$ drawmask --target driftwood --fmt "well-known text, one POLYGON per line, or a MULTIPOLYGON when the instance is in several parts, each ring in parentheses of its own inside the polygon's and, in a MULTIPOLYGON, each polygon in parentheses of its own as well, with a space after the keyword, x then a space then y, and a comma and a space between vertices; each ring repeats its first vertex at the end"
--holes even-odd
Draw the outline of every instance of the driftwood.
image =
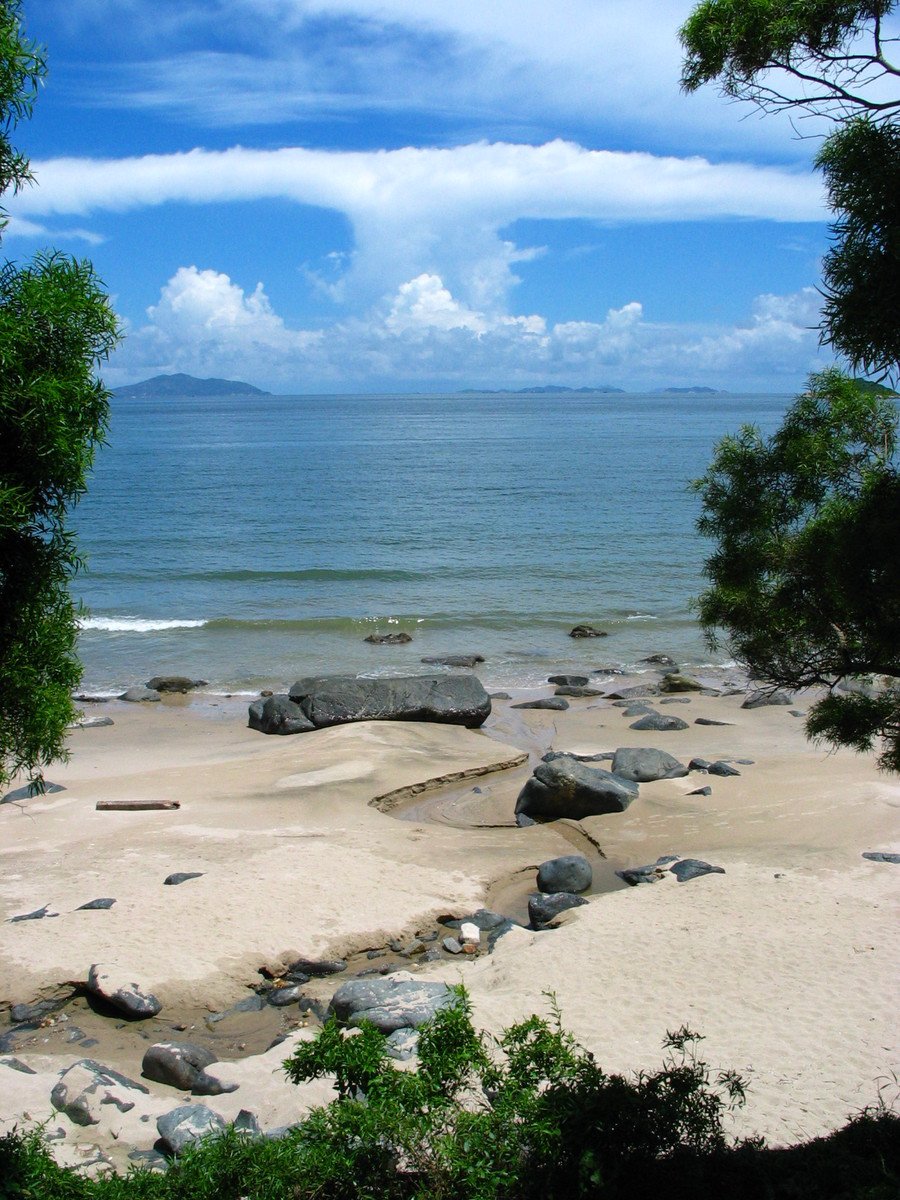
POLYGON ((107 801, 98 801, 94 807, 99 811, 134 811, 157 810, 171 810, 180 808, 180 802, 176 800, 111 800, 107 801))

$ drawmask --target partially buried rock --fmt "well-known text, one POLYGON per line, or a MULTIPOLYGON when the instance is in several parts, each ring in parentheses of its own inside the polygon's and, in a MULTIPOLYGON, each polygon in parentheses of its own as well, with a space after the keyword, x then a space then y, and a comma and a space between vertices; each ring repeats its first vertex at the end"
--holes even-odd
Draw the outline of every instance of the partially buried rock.
POLYGON ((146 687, 162 693, 179 693, 184 694, 191 690, 208 685, 207 681, 178 675, 154 676, 146 683, 146 687))
POLYGON ((537 877, 537 886, 542 893, 580 893, 590 889, 593 880, 592 869, 589 862, 584 856, 575 854, 563 856, 543 862, 538 868, 537 877))
POLYGON ((724 868, 713 866, 703 860, 689 859, 683 859, 673 864, 670 869, 680 883, 688 881, 710 873, 725 873, 724 868))
POLYGON ((192 879, 199 878, 204 874, 200 872, 177 872, 169 875, 163 881, 164 885, 177 886, 192 879))
POLYGON ((881 851, 870 851, 861 853, 863 858, 871 861, 894 864, 900 864, 900 853, 896 853, 881 851))
POLYGON ((569 707, 568 701, 562 697, 555 696, 530 701, 522 702, 511 705, 512 709, 533 709, 538 710, 561 711, 567 710, 569 707))
POLYGON ((402 632, 384 634, 376 633, 369 634, 364 639, 367 643, 381 645, 401 645, 410 643, 413 640, 410 634, 402 632))
POLYGON ((161 1011, 162 1005, 156 997, 131 979, 127 971, 115 964, 98 963, 91 966, 88 976, 87 987, 92 994, 109 1003, 131 1018, 145 1018, 155 1016, 161 1011))
POLYGON ((118 697, 120 700, 133 703, 145 703, 160 702, 161 696, 157 690, 148 688, 144 686, 135 686, 128 689, 118 697))
POLYGON ((113 1106, 122 1114, 134 1108, 137 1094, 148 1094, 149 1090, 139 1083, 93 1060, 83 1058, 62 1072, 59 1082, 52 1089, 51 1100, 53 1107, 62 1112, 77 1125, 84 1126, 99 1124, 104 1106, 113 1106))
POLYGON ((758 691, 749 695, 741 705, 741 709, 754 709, 767 706, 790 706, 794 703, 792 697, 781 691, 758 691))
POLYGON ((667 855, 659 857, 655 863, 616 871, 616 875, 630 886, 636 886, 658 882, 663 879, 668 872, 670 863, 677 861, 677 856, 667 855))
POLYGON ((314 977, 326 977, 344 972, 347 968, 347 961, 342 959, 326 960, 312 960, 304 958, 300 958, 291 963, 286 974, 293 978, 301 973, 305 978, 314 977))
POLYGON ((586 686, 589 681, 588 676, 575 674, 555 674, 548 677, 548 682, 552 684, 567 686, 586 686))
POLYGON ((334 993, 329 1008, 338 1020, 354 1027, 367 1020, 384 1033, 391 1033, 396 1029, 417 1028, 432 1018, 439 1009, 452 1006, 456 1000, 454 992, 443 983, 387 978, 351 980, 344 984, 334 993))
POLYGON ((625 811, 639 793, 637 785, 600 768, 591 768, 568 755, 538 765, 519 795, 515 810, 517 821, 520 816, 548 821, 562 818, 581 819, 588 816, 625 811))
POLYGON ((222 1083, 206 1073, 206 1068, 218 1061, 217 1056, 206 1048, 187 1042, 160 1042, 149 1047, 143 1056, 142 1072, 146 1078, 200 1095, 216 1095, 235 1091, 238 1085, 222 1083))
POLYGON ((114 898, 105 897, 92 900, 78 907, 77 911, 103 910, 107 910, 113 907, 117 901, 114 898))
POLYGON ((9 919, 8 923, 16 923, 55 917, 59 915, 58 913, 50 912, 47 904, 40 908, 27 913, 14 916, 9 919))
POLYGON ((707 773, 713 775, 722 777, 739 776, 740 772, 735 768, 729 764, 721 760, 710 763, 707 769, 707 773))
POLYGON ((581 698, 598 697, 603 695, 602 690, 581 685, 562 685, 557 687, 555 694, 557 696, 563 696, 581 698))
POLYGON ((608 636, 606 631, 602 631, 591 625, 587 624, 578 624, 570 631, 568 637, 579 639, 604 637, 608 636))
POLYGON ((657 732, 682 730, 688 728, 688 723, 679 717, 665 715, 655 712, 651 712, 629 726, 632 730, 657 732))
POLYGON ((624 747, 616 750, 612 763, 613 774, 636 783, 649 782, 661 779, 671 779, 686 776, 689 770, 682 763, 667 752, 652 748, 628 748, 624 747))
POLYGON ((669 693, 678 693, 702 690, 703 685, 691 677, 677 673, 669 673, 664 676, 659 685, 662 692, 669 693))
POLYGON ((157 1129, 164 1146, 168 1152, 176 1156, 182 1153, 186 1147, 205 1137, 222 1132, 226 1126, 224 1119, 206 1106, 201 1104, 180 1106, 157 1119, 157 1129))
POLYGON ((529 920, 533 928, 540 928, 548 924, 563 912, 575 907, 586 905, 588 902, 580 896, 565 892, 548 894, 537 894, 530 897, 528 903, 529 920))
POLYGON ((729 726, 731 723, 710 718, 700 717, 695 719, 694 724, 704 726, 729 726))
POLYGON ((88 729, 113 726, 115 721, 109 716, 93 716, 75 720, 69 727, 75 729, 88 729))
POLYGON ((289 735, 311 731, 316 727, 307 717, 300 706, 283 693, 256 700, 249 705, 248 727, 266 734, 281 735, 289 735))
POLYGON ((474 727, 480 726, 490 714, 491 704, 489 696, 475 675, 433 675, 369 678, 360 679, 352 676, 313 677, 297 681, 290 690, 290 698, 299 704, 307 718, 318 728, 356 721, 375 720, 405 720, 430 721, 474 727))
POLYGON ((661 653, 654 653, 645 657, 641 661, 645 663, 677 669, 678 664, 669 655, 661 653))
POLYGON ((472 668, 476 665, 485 661, 484 656, 477 654, 451 654, 442 656, 426 656, 420 660, 423 664, 440 665, 456 668, 472 668))

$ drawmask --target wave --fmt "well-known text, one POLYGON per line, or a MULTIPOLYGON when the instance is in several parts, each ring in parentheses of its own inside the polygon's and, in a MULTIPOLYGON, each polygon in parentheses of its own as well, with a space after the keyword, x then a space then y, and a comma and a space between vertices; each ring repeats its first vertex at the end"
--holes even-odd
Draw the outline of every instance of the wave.
POLYGON ((93 631, 123 633, 149 633, 178 629, 201 628, 209 623, 204 619, 161 619, 115 616, 117 617, 81 617, 78 622, 80 629, 87 631, 93 631))

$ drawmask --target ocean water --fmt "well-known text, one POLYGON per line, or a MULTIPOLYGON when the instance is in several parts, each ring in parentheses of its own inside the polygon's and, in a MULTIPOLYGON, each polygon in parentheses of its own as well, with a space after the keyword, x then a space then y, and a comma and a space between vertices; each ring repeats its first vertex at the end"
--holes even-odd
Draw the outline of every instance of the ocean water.
POLYGON ((710 548, 694 532, 699 502, 686 485, 708 465, 715 442, 748 421, 771 433, 788 405, 789 397, 599 394, 299 396, 114 400, 109 444, 101 451, 75 521, 87 565, 73 589, 89 610, 79 638, 86 691, 113 692, 158 673, 179 672, 208 680, 212 690, 250 692, 317 672, 402 673, 419 670, 424 655, 477 652, 487 659, 478 672, 488 687, 536 685, 555 669, 635 664, 648 652, 667 652, 684 664, 723 662, 728 653, 710 654, 691 614, 690 601, 702 587, 702 562, 710 548), (367 633, 402 631, 414 637, 407 646, 369 646, 367 633), (604 639, 572 640, 567 631, 585 621, 609 632, 604 639))

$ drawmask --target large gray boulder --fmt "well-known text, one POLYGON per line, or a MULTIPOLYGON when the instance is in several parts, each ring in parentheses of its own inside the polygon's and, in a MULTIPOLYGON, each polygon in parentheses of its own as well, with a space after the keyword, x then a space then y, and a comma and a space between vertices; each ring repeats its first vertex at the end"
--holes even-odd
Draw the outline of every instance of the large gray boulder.
POLYGON ((622 778, 638 783, 682 777, 688 775, 688 769, 676 758, 664 751, 653 748, 623 748, 616 749, 612 764, 612 772, 622 778))
POLYGON ((584 856, 575 854, 563 856, 540 863, 537 874, 537 886, 542 893, 582 893, 592 886, 592 868, 589 862, 584 856))
POLYGON ((455 995, 445 983, 405 980, 383 977, 351 980, 342 985, 333 995, 329 1009, 339 1020, 355 1027, 366 1020, 388 1035, 397 1029, 416 1028, 433 1018, 439 1009, 450 1007, 455 1001, 455 995))
POLYGON ((601 768, 588 767, 573 757, 562 756, 549 762, 540 762, 520 793, 515 808, 515 817, 548 821, 562 818, 579 819, 589 816, 625 811, 638 794, 638 784, 621 778, 601 768))
POLYGON ((689 724, 679 717, 665 715, 654 711, 644 716, 629 726, 632 730, 657 732, 687 729, 689 724))
POLYGON ((256 700, 249 705, 249 728, 268 734, 281 735, 288 735, 310 731, 316 728, 306 716, 301 707, 284 694, 279 694, 256 700))
POLYGON ((54 1108, 63 1113, 74 1123, 81 1126, 99 1124, 104 1106, 113 1106, 123 1113, 132 1110, 135 1104, 135 1094, 149 1094, 146 1087, 91 1059, 82 1059, 63 1071, 59 1081, 52 1090, 51 1099, 54 1108))
POLYGON ((201 1104, 181 1105, 157 1119, 157 1129, 161 1140, 168 1151, 176 1156, 182 1153, 187 1146, 207 1136, 222 1132, 226 1126, 224 1119, 206 1106, 201 1104))
POLYGON ((793 704, 793 698, 785 692, 776 690, 777 691, 759 691, 749 694, 742 704, 740 708, 750 710, 768 706, 789 706, 793 704))
POLYGON ((135 981, 127 970, 114 963, 98 963, 91 966, 88 974, 87 987, 92 994, 114 1006, 130 1018, 139 1019, 156 1016, 161 1010, 162 1006, 158 998, 135 981))
POLYGON ((352 676, 329 676, 300 679, 290 690, 290 699, 299 705, 305 715, 315 727, 321 728, 349 722, 371 720, 404 720, 429 721, 461 725, 471 728, 480 726, 491 712, 491 699, 475 675, 431 675, 359 679, 352 676))
POLYGON ((208 685, 207 681, 178 675, 153 676, 153 678, 146 683, 146 687, 160 692, 184 694, 191 690, 208 685))
POLYGON ((225 1084, 207 1074, 206 1068, 218 1061, 217 1056, 206 1048, 187 1042, 180 1043, 162 1042, 150 1046, 143 1056, 142 1073, 146 1078, 200 1095, 216 1095, 236 1090, 237 1084, 225 1084))

